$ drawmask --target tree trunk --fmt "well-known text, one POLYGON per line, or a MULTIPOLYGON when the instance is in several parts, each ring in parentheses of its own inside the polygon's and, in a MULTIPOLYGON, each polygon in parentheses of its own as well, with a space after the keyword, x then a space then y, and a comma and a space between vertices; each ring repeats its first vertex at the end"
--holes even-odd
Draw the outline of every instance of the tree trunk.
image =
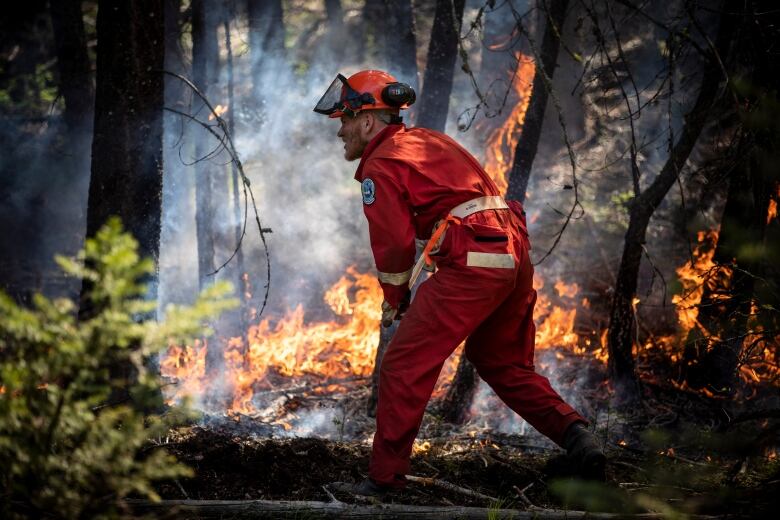
POLYGON ((737 376, 745 334, 750 329, 749 318, 755 319, 754 303, 760 318, 763 308, 776 306, 777 296, 772 287, 772 266, 777 244, 770 236, 772 232, 767 216, 771 197, 776 197, 777 189, 774 181, 777 155, 773 126, 767 122, 774 115, 767 95, 775 86, 765 49, 768 42, 761 38, 771 21, 755 13, 767 11, 768 4, 752 2, 745 5, 742 27, 751 26, 750 32, 742 32, 733 59, 725 64, 732 75, 738 77, 748 72, 750 90, 738 103, 743 126, 740 130, 740 146, 732 164, 728 192, 713 260, 719 267, 718 272, 704 286, 696 324, 687 337, 681 369, 683 377, 692 388, 706 387, 717 394, 732 395, 736 390, 737 376), (750 116, 759 112, 765 120, 758 123, 750 116))
POLYGON ((456 373, 441 404, 440 413, 444 420, 456 424, 464 424, 469 418, 469 411, 479 385, 480 378, 474 365, 467 359, 464 349, 459 361, 456 373))
MULTIPOLYGON (((188 255, 185 261, 180 252, 195 238, 190 236, 191 224, 195 217, 194 208, 191 198, 195 185, 191 169, 185 165, 183 159, 188 160, 195 155, 189 137, 195 132, 189 132, 192 123, 175 113, 167 110, 164 114, 163 160, 165 165, 163 179, 159 304, 158 309, 163 310, 170 303, 182 303, 195 301, 197 285, 197 258, 188 255)), ((182 42, 182 0, 164 0, 165 18, 165 49, 164 70, 190 78, 188 67, 185 63, 182 42)), ((165 73, 165 107, 185 113, 189 111, 190 90, 181 80, 165 73)))
MULTIPOLYGON (((515 150, 514 161, 509 179, 509 184, 506 199, 524 201, 528 182, 542 127, 548 95, 541 70, 537 70, 534 78, 532 95, 522 129, 522 133, 515 150)), ((455 377, 442 403, 441 412, 443 419, 460 425, 468 420, 468 412, 480 380, 475 368, 463 354, 460 359, 455 377)), ((541 51, 542 67, 551 80, 555 71, 560 41, 559 36, 565 21, 568 0, 552 1, 552 7, 548 13, 548 27, 545 31, 541 51), (554 24, 557 30, 550 30, 550 23, 554 24)))
POLYGON ((163 68, 164 51, 163 0, 151 0, 140 4, 135 2, 103 1, 99 7, 97 19, 98 46, 95 114, 87 224, 87 236, 93 236, 111 215, 117 215, 122 219, 124 226, 139 241, 139 254, 158 259, 161 210, 163 78, 159 71, 163 68))
MULTIPOLYGON (((243 248, 237 248, 232 279, 237 292, 241 297, 241 305, 236 309, 239 334, 230 334, 244 337, 244 346, 248 348, 248 342, 246 336, 249 324, 249 304, 247 300, 243 277, 245 272, 243 252, 243 248)), ((235 140, 235 123, 234 68, 230 25, 231 17, 227 12, 224 20, 225 44, 227 51, 227 95, 228 109, 226 113, 228 128, 231 138, 235 140)), ((233 210, 235 247, 242 241, 242 218, 240 189, 241 183, 235 162, 230 163, 231 171, 232 201, 233 210)))
MULTIPOLYGON (((709 112, 718 98, 719 85, 723 79, 722 72, 715 57, 711 56, 705 67, 700 90, 694 107, 687 116, 679 139, 674 146, 666 163, 651 185, 633 200, 629 214, 629 221, 610 314, 610 323, 607 336, 609 356, 608 368, 611 380, 623 401, 629 402, 638 398, 638 380, 636 376, 632 354, 634 322, 633 300, 636 296, 637 282, 647 227, 654 212, 676 181, 708 119, 709 112)), ((718 54, 725 57, 732 37, 734 23, 733 16, 722 16, 715 46, 718 54)), ((728 0, 723 11, 728 13, 737 10, 736 0, 728 0)))
POLYGON ((343 30, 343 18, 344 14, 340 0, 325 0, 326 13, 329 27, 337 31, 343 30))
POLYGON ((249 28, 249 41, 254 100, 258 104, 261 115, 269 100, 264 85, 272 83, 275 75, 286 59, 286 53, 284 44, 285 36, 285 29, 283 17, 283 8, 281 0, 248 0, 247 8, 249 28))
POLYGON ((384 46, 387 41, 383 34, 385 29, 384 24, 387 13, 385 6, 385 0, 365 0, 362 12, 362 22, 358 25, 362 32, 362 40, 359 46, 358 61, 367 61, 380 69, 386 69, 388 65, 385 61, 386 55, 384 46))
POLYGON ((416 126, 429 128, 440 131, 444 131, 446 124, 450 96, 452 88, 454 67, 458 53, 459 30, 461 25, 465 0, 437 0, 436 9, 428 51, 424 77, 417 116, 416 126))
POLYGON ((416 56, 416 39, 413 20, 412 0, 385 0, 386 16, 383 21, 383 30, 381 34, 384 39, 383 48, 384 56, 387 68, 399 81, 407 83, 419 93, 418 70, 416 56))
MULTIPOLYGON (((522 128, 522 132, 515 149, 513 165, 508 178, 507 199, 524 202, 532 168, 541 134, 549 94, 541 69, 537 68, 533 82, 531 97, 522 128)), ((560 37, 565 22, 568 0, 558 0, 550 2, 547 14, 547 28, 544 34, 541 50, 542 69, 549 79, 553 79, 560 46, 560 37), (551 23, 555 28, 551 29, 551 23)))
POLYGON ((693 388, 709 387, 713 392, 730 395, 734 393, 739 358, 750 314, 757 277, 762 277, 761 258, 748 252, 759 251, 764 238, 771 185, 763 176, 754 156, 738 159, 737 167, 732 175, 717 245, 713 259, 718 265, 731 267, 732 272, 728 278, 728 287, 716 287, 715 291, 706 289, 701 301, 697 326, 690 332, 686 342, 694 347, 694 353, 686 352, 686 361, 691 362, 687 368, 686 379, 693 388))
MULTIPOLYGON (((162 69, 164 57, 164 21, 162 0, 150 0, 141 5, 137 2, 101 1, 97 16, 97 34, 98 40, 94 131, 92 147, 92 160, 87 212, 87 235, 93 237, 111 215, 119 216, 126 230, 134 236, 139 245, 138 252, 143 257, 151 257, 157 265, 161 220, 163 109, 164 94, 162 69)), ((87 297, 91 292, 90 282, 84 279, 81 290, 79 316, 81 320, 88 319, 99 311, 87 297)), ((116 387, 108 402, 134 401, 149 412, 147 396, 129 396, 126 387, 116 387)), ((138 376, 132 365, 109 367, 114 379, 130 380, 138 376)), ((149 299, 156 299, 156 284, 150 283, 149 299)), ((162 404, 161 395, 157 392, 157 401, 162 404)))
MULTIPOLYGON (((214 272, 216 267, 214 234, 215 216, 214 212, 215 198, 213 191, 215 168, 209 161, 204 159, 216 145, 211 136, 198 126, 189 123, 188 127, 195 143, 195 155, 197 162, 195 166, 196 190, 196 220, 199 268, 199 284, 202 289, 207 283, 209 274, 214 272)), ((218 80, 219 51, 217 37, 217 27, 218 23, 217 6, 214 0, 192 0, 193 82, 206 97, 210 97, 218 80)), ((195 95, 192 104, 192 115, 203 120, 208 119, 207 106, 195 95)))
POLYGON ((93 122, 94 94, 90 61, 88 54, 80 0, 61 0, 49 2, 59 74, 59 91, 65 102, 64 118, 70 132, 89 133, 93 122))

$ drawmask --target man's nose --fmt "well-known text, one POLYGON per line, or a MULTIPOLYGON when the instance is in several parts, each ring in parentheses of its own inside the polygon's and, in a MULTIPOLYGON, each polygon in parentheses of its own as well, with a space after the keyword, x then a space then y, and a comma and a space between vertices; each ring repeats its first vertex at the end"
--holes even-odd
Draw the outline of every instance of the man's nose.
POLYGON ((344 136, 344 132, 343 134, 344 129, 343 126, 341 126, 338 131, 337 136, 341 138, 344 136))

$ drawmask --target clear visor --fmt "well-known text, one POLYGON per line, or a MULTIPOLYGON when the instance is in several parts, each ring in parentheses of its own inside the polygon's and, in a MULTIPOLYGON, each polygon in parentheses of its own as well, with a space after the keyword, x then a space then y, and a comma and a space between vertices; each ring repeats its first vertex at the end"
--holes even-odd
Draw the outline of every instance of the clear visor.
POLYGON ((338 74, 314 108, 314 111, 321 114, 329 115, 344 108, 344 101, 346 97, 348 85, 344 76, 338 74))

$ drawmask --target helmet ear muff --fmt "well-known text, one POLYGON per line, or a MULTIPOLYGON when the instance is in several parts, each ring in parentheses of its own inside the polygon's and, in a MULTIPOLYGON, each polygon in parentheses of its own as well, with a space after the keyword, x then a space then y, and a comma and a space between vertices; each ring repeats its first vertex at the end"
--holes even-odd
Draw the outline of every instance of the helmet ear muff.
POLYGON ((401 107, 404 105, 410 106, 416 101, 416 95, 414 89, 406 83, 394 82, 396 83, 390 83, 384 87, 381 93, 382 100, 388 105, 392 107, 401 107))

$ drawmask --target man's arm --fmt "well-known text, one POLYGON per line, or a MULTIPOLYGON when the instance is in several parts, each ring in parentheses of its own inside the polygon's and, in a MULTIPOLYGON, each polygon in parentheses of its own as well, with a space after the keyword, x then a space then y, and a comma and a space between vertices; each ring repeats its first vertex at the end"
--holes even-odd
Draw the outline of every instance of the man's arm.
POLYGON ((397 309, 406 298, 409 291, 408 285, 415 257, 415 235, 412 212, 402 187, 398 181, 398 172, 372 165, 372 168, 366 168, 362 183, 364 212, 368 220, 371 246, 378 272, 378 276, 385 300, 391 308, 397 309))

